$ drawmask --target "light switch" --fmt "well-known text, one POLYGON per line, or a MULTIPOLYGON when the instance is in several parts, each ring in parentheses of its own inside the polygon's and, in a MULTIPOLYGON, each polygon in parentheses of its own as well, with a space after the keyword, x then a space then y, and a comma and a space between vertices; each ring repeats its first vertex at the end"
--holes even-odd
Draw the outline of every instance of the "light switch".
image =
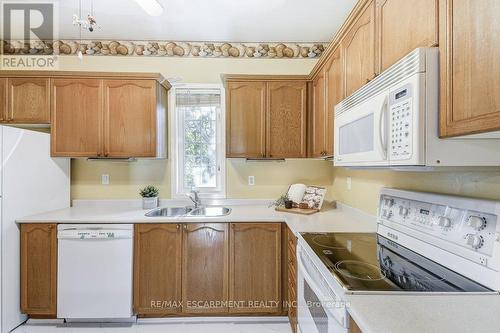
POLYGON ((248 176, 248 185, 250 186, 254 186, 255 184, 255 176, 248 176))
POLYGON ((110 179, 110 178, 109 174, 102 174, 101 177, 101 184, 104 185, 109 185, 110 179))
POLYGON ((352 181, 351 177, 347 177, 346 180, 347 190, 351 190, 352 186, 352 181))

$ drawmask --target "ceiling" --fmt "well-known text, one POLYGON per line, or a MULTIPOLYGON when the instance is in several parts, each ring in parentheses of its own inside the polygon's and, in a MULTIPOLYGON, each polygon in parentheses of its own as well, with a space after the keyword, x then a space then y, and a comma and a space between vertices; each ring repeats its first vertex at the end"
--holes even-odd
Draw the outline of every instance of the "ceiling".
MULTIPOLYGON (((262 42, 318 42, 329 41, 343 22, 357 0, 159 0, 164 9, 163 14, 157 18, 146 14, 135 0, 93 0, 94 14, 101 28, 93 32, 83 32, 82 39, 153 40, 199 41, 262 42)), ((59 4, 59 39, 79 39, 79 29, 72 24, 72 15, 78 13, 79 0, 57 0, 59 4)), ((83 5, 82 16, 86 16, 90 11, 91 0, 81 0, 83 5)))

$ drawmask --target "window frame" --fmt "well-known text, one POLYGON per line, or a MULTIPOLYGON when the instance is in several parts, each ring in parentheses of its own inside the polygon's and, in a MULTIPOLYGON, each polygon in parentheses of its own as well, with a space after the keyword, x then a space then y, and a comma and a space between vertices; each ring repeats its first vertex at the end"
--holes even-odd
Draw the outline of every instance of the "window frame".
POLYGON ((170 93, 170 105, 172 109, 171 148, 172 155, 171 166, 171 176, 172 198, 184 198, 189 193, 184 187, 183 158, 182 150, 183 146, 183 142, 184 124, 177 110, 176 99, 177 91, 189 89, 204 90, 202 89, 211 90, 218 89, 220 92, 220 109, 217 115, 216 127, 217 135, 216 141, 217 159, 217 185, 216 189, 197 188, 201 198, 205 198, 222 199, 226 198, 226 152, 225 117, 226 113, 225 106, 225 90, 223 84, 180 84, 171 88, 170 93))

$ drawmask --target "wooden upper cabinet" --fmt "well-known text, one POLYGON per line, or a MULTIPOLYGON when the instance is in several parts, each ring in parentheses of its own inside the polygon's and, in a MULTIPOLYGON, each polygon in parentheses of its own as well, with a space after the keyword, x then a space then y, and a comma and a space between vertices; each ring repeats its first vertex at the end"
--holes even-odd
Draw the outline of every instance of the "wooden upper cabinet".
POLYGON ((306 82, 283 81, 281 82, 268 82, 267 103, 268 110, 267 117, 266 140, 267 156, 273 158, 295 158, 306 157, 306 132, 307 86, 306 82))
POLYGON ((227 157, 241 157, 260 158, 265 157, 265 125, 266 103, 266 82, 228 82, 226 92, 226 103, 227 107, 226 124, 227 147, 226 152, 227 157))
POLYGON ((126 80, 114 79, 114 80, 103 80, 104 94, 104 135, 105 139, 104 152, 104 157, 154 157, 156 154, 156 138, 157 84, 155 80, 126 80))
POLYGON ((102 80, 96 79, 53 79, 51 84, 52 98, 52 111, 51 144, 52 156, 93 157, 99 157, 103 155, 102 146, 102 80))
POLYGON ((220 303, 228 300, 228 264, 229 236, 227 223, 209 223, 191 224, 183 224, 183 243, 182 286, 183 313, 223 313, 228 311, 227 304, 220 303))
POLYGON ((441 73, 440 135, 444 137, 479 133, 500 130, 500 58, 497 53, 500 48, 500 2, 496 0, 463 0, 459 1, 439 0, 440 32, 440 53, 441 73))
POLYGON ((327 118, 325 100, 325 77, 323 69, 312 82, 312 101, 311 128, 311 134, 310 157, 321 157, 326 155, 326 136, 327 118))
POLYGON ((281 225, 277 223, 232 223, 230 233, 230 255, 229 298, 236 306, 230 307, 230 312, 235 313, 280 313, 282 308, 281 281, 281 225))
POLYGON ((375 63, 375 40, 374 36, 375 24, 375 8, 374 3, 372 0, 365 8, 346 33, 341 42, 342 56, 344 60, 344 77, 345 95, 348 96, 368 82, 376 76, 375 63))
POLYGON ((417 1, 397 0, 377 0, 376 11, 377 29, 378 59, 379 73, 386 69, 416 48, 436 46, 438 42, 438 0, 421 0, 417 1))
POLYGON ((7 121, 7 79, 5 78, 0 78, 0 122, 4 122, 7 121))
POLYGON ((335 106, 342 101, 344 97, 343 76, 343 67, 340 48, 337 48, 333 53, 331 57, 326 63, 325 67, 326 103, 326 146, 325 148, 327 156, 332 156, 333 154, 334 121, 335 110, 335 106))
POLYGON ((21 309, 23 313, 35 316, 39 316, 56 317, 57 308, 57 301, 56 297, 57 289, 57 231, 56 224, 21 224, 21 309))
POLYGON ((42 78, 30 77, 28 78, 8 78, 7 83, 8 96, 7 101, 8 105, 7 110, 7 122, 25 124, 50 124, 50 107, 49 78, 42 78))
POLYGON ((179 224, 135 224, 134 245, 134 311, 139 315, 155 315, 159 316, 177 313, 181 311, 181 273, 182 251, 182 232, 179 224))

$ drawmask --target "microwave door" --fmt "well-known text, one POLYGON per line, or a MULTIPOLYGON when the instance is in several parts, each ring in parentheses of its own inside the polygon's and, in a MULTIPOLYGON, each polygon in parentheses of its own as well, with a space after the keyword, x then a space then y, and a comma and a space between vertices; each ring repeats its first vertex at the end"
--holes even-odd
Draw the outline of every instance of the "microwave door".
POLYGON ((364 102, 350 109, 344 111, 335 118, 334 139, 334 165, 339 166, 389 166, 389 160, 387 152, 388 134, 388 118, 387 114, 388 96, 387 92, 372 97, 364 102))

